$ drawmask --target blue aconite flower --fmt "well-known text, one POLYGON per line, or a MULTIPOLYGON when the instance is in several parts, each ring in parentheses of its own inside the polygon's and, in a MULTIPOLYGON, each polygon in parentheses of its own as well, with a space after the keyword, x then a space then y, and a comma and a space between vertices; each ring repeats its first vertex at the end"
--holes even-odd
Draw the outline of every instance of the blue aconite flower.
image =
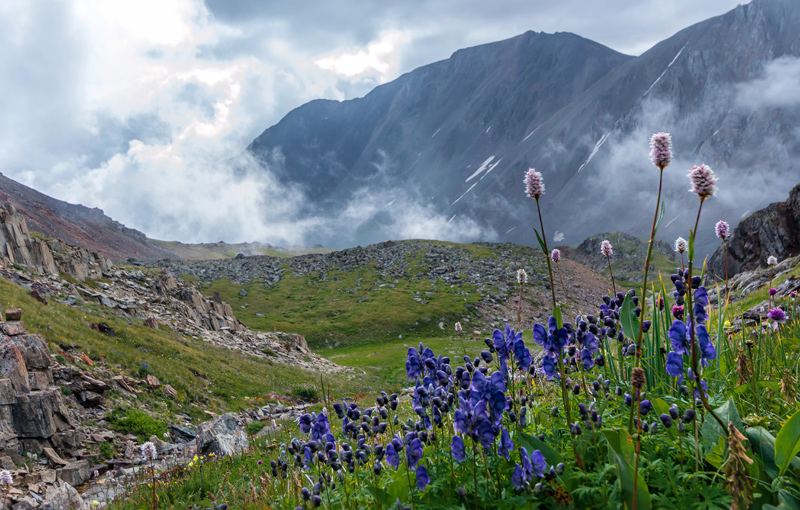
POLYGON ((508 460, 509 458, 509 451, 513 451, 514 447, 514 443, 511 441, 510 436, 506 428, 502 428, 500 439, 500 444, 497 452, 508 460))
POLYGON ((400 461, 400 457, 392 441, 391 443, 387 444, 385 449, 386 461, 389 465, 396 469, 398 469, 400 461))
POLYGON ((687 334, 688 330, 686 324, 679 320, 675 320, 669 330, 668 334, 674 351, 678 354, 689 354, 691 351, 690 339, 687 334))
POLYGON ((423 455, 423 448, 421 440, 418 437, 412 440, 407 449, 407 460, 409 467, 415 467, 423 455))
POLYGON ((702 356, 702 363, 705 368, 709 365, 709 360, 712 360, 716 358, 716 349, 711 341, 705 325, 701 324, 696 327, 697 335, 702 356))
POLYGON ((319 413, 316 418, 316 420, 311 427, 311 431, 312 439, 316 441, 320 441, 325 440, 327 435, 331 433, 329 423, 327 417, 324 413, 319 413))
POLYGON ((424 374, 423 362, 421 357, 416 348, 410 347, 408 350, 406 363, 407 377, 411 379, 416 379, 420 377, 424 374))
POLYGON ((465 445, 462 438, 458 435, 454 435, 452 440, 451 447, 451 453, 454 459, 459 462, 463 462, 465 459, 465 445))
POLYGON ((423 465, 421 465, 415 470, 416 476, 417 487, 419 491, 424 491, 429 483, 430 483, 430 479, 426 467, 423 465))
POLYGON ((557 323, 555 318, 551 316, 548 321, 548 330, 545 330, 544 326, 538 323, 535 324, 533 330, 533 338, 535 342, 543 347, 547 351, 551 351, 560 352, 566 344, 569 336, 569 331, 565 328, 558 328, 557 323))
POLYGON ((542 371, 546 376, 548 380, 553 380, 554 377, 559 379, 559 374, 557 373, 555 363, 555 359, 549 354, 545 354, 542 360, 542 371))
POLYGON ((594 361, 592 355, 592 353, 586 348, 581 351, 581 361, 583 365, 584 370, 590 370, 594 365, 594 361))
POLYGON ((490 382, 487 386, 486 396, 488 397, 489 404, 494 423, 498 426, 501 421, 503 412, 509 407, 505 395, 506 385, 505 380, 502 374, 498 372, 493 372, 490 378, 490 382))
POLYGON ((490 420, 483 420, 478 426, 478 437, 483 447, 486 451, 489 451, 496 437, 497 433, 495 429, 490 420))
POLYGON ((535 477, 544 478, 547 468, 547 464, 540 450, 536 450, 529 456, 525 447, 521 447, 520 451, 522 466, 517 463, 512 477, 512 481, 518 490, 524 488, 525 481, 529 483, 533 481, 535 477))
POLYGON ((672 351, 667 354, 666 368, 666 372, 670 375, 674 377, 681 377, 683 374, 683 356, 676 352, 672 351))
POLYGON ((523 371, 527 370, 531 366, 532 360, 531 354, 529 350, 525 345, 521 337, 521 334, 519 334, 519 338, 515 340, 513 347, 514 351, 514 355, 518 368, 523 371))

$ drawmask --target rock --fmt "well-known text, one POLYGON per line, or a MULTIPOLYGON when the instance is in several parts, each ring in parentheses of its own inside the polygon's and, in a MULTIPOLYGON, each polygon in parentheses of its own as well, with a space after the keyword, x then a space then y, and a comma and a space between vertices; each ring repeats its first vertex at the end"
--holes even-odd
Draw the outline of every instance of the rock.
POLYGON ((82 508, 84 503, 80 495, 74 487, 68 483, 65 483, 59 487, 51 486, 46 493, 41 509, 44 510, 77 510, 82 508))
POLYGON ((17 396, 16 402, 12 406, 13 426, 18 435, 23 438, 50 438, 56 431, 70 429, 69 414, 62 400, 60 389, 55 388, 17 396))
POLYGON ((168 384, 164 386, 164 392, 166 395, 170 397, 174 397, 178 395, 178 392, 170 385, 168 384))
POLYGON ((0 406, 10 405, 17 401, 15 396, 13 387, 10 379, 0 379, 0 406))
POLYGON ((43 448, 43 452, 46 457, 55 465, 60 466, 65 466, 69 463, 62 458, 51 448, 43 448))
POLYGON ((81 360, 85 363, 90 366, 93 366, 94 364, 92 360, 84 353, 82 353, 81 356, 81 360))
POLYGON ((11 506, 11 510, 35 510, 38 506, 34 498, 29 498, 20 501, 11 506))
POLYGON ((727 269, 729 278, 743 271, 749 271, 766 266, 767 258, 772 255, 780 261, 800 254, 800 184, 792 189, 786 201, 773 203, 741 220, 730 236, 716 250, 709 259, 707 269, 710 275, 719 279, 725 279, 725 259, 727 259, 727 269))
POLYGON ((176 434, 190 440, 195 438, 198 434, 193 430, 183 426, 175 425, 171 425, 171 431, 176 434))
POLYGON ((196 439, 198 452, 204 454, 213 453, 218 456, 235 455, 249 448, 249 443, 243 422, 236 413, 226 413, 198 426, 196 439))
POLYGON ((5 309, 5 321, 21 321, 21 308, 17 308, 13 309, 5 309))
POLYGON ((144 322, 144 326, 158 331, 159 327, 157 321, 152 317, 148 317, 144 322))
POLYGON ((151 387, 156 388, 160 386, 160 382, 159 382, 158 378, 151 374, 146 375, 146 383, 151 387))
POLYGON ((238 295, 242 297, 246 297, 248 294, 249 293, 245 290, 243 289, 239 291, 238 295))
POLYGON ((58 477, 63 481, 73 486, 79 486, 86 482, 90 476, 90 465, 88 460, 80 460, 78 461, 72 462, 57 470, 58 477))
POLYGON ((3 469, 7 470, 12 471, 16 469, 16 467, 13 461, 10 456, 7 456, 3 455, 5 456, 0 456, 0 466, 3 469))
POLYGON ((94 330, 109 336, 116 336, 115 330, 107 324, 102 322, 95 324, 90 324, 90 327, 94 330))
POLYGON ((38 289, 35 289, 31 291, 30 296, 32 297, 41 303, 45 305, 49 304, 48 303, 47 299, 41 295, 38 289))
POLYGON ((20 352, 24 360, 28 370, 35 369, 45 369, 51 366, 52 361, 49 349, 46 342, 41 335, 35 334, 22 334, 11 338, 12 343, 16 345, 20 352))
POLYGON ((4 333, 5 335, 12 336, 20 335, 26 333, 25 327, 23 321, 11 321, 7 322, 0 322, 0 333, 4 333))
POLYGON ((0 339, 0 379, 9 379, 14 390, 18 394, 30 392, 30 386, 28 373, 24 359, 18 348, 7 337, 4 339, 0 339))

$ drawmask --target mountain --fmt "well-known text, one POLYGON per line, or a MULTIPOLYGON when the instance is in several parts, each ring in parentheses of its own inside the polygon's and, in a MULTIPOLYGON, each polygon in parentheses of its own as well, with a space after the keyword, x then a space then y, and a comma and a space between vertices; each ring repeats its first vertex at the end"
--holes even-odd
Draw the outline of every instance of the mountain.
POLYGON ((744 271, 752 271, 767 267, 768 256, 774 256, 780 261, 800 254, 800 183, 791 190, 788 200, 773 203, 743 219, 726 240, 710 257, 708 263, 708 270, 711 275, 724 280, 727 268, 729 278, 744 271))
POLYGON ((687 28, 637 57, 627 56, 568 32, 551 34, 529 32, 508 40, 457 51, 449 59, 414 70, 360 98, 342 102, 318 100, 299 107, 255 139, 247 149, 282 182, 303 189, 306 199, 301 207, 306 217, 335 218, 313 240, 334 247, 378 241, 407 233, 406 221, 423 223, 418 235, 480 238, 531 244, 534 205, 523 198, 522 175, 531 166, 544 173, 547 190, 541 201, 550 240, 575 246, 587 236, 613 228, 637 235, 649 235, 659 174, 647 159, 649 134, 663 130, 673 133, 675 160, 665 174, 666 215, 659 236, 668 241, 687 234, 699 203, 687 190, 686 170, 704 161, 720 175, 720 193, 706 205, 696 246, 701 253, 711 252, 717 243, 710 226, 724 216, 730 223, 777 198, 781 190, 796 184, 798 143, 796 133, 800 112, 796 78, 800 65, 800 3, 793 0, 758 0, 687 28))
POLYGON ((278 247, 263 243, 247 243, 229 244, 224 242, 195 244, 150 239, 143 233, 127 227, 105 215, 102 210, 68 203, 48 196, 13 180, 0 173, 0 204, 11 204, 19 214, 26 219, 30 229, 47 237, 58 239, 69 245, 79 246, 101 254, 113 260, 142 259, 162 259, 203 260, 235 257, 239 254, 248 255, 266 255, 283 257, 311 253, 326 253, 330 251, 321 246, 305 247, 298 246, 278 247))

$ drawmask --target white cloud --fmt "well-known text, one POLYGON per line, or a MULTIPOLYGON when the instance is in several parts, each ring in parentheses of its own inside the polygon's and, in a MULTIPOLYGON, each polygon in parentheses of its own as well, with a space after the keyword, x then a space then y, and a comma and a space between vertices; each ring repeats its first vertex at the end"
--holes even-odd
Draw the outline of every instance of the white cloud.
POLYGON ((399 63, 399 54, 400 46, 411 39, 409 35, 403 32, 394 30, 389 30, 381 33, 378 40, 370 43, 364 48, 353 51, 349 50, 340 50, 322 58, 315 60, 315 64, 321 68, 349 78, 368 76, 375 76, 378 83, 385 83, 396 77, 399 63))
POLYGON ((800 105, 800 59, 791 57, 782 57, 767 63, 764 68, 763 76, 737 86, 737 103, 742 106, 754 109, 768 107, 788 107, 800 105))

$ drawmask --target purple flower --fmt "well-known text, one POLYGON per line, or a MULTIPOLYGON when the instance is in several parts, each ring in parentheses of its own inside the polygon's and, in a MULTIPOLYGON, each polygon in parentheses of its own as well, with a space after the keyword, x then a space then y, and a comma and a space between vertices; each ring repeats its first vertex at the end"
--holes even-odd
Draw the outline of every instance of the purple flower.
POLYGON ((330 428, 329 423, 327 417, 324 413, 318 413, 316 420, 312 426, 311 431, 312 439, 316 441, 322 441, 326 435, 330 433, 330 428))
POLYGON ((672 351, 667 354, 666 371, 670 376, 675 377, 681 377, 683 374, 683 356, 675 352, 672 351))
POLYGON ((774 297, 777 293, 777 289, 773 288, 770 288, 768 292, 770 297, 771 296, 774 297))
POLYGON ((491 420, 483 420, 478 427, 478 439, 480 440, 481 444, 486 451, 489 451, 496 437, 496 433, 495 428, 491 422, 491 420))
POLYGON ((671 144, 671 137, 669 133, 659 132, 651 136, 650 145, 651 149, 650 154, 650 159, 655 166, 662 170, 666 168, 670 163, 672 159, 671 144))
POLYGON ((385 448, 386 462, 391 466, 396 469, 398 469, 400 461, 399 455, 393 443, 390 442, 385 448))
POLYGON ((674 305, 671 309, 671 313, 674 318, 679 321, 683 321, 683 316, 684 310, 683 306, 678 305, 674 305))
POLYGON ((613 251, 611 243, 607 240, 603 240, 601 244, 601 248, 600 249, 601 253, 603 256, 610 257, 613 253, 613 251))
POLYGON ((707 367, 710 363, 708 361, 716 358, 716 350, 712 341, 711 341, 705 325, 700 324, 696 327, 696 331, 702 356, 702 364, 707 367))
POLYGON ((409 467, 415 467, 423 455, 423 448, 421 440, 418 438, 414 438, 409 445, 407 451, 407 460, 409 467))
POLYGON ((583 366, 584 370, 590 370, 594 365, 594 361, 591 352, 587 349, 583 349, 580 356, 583 366))
POLYGON ((458 435, 454 435, 452 440, 451 447, 451 453, 452 457, 456 459, 457 462, 463 462, 465 459, 465 445, 462 438, 458 435))
POLYGON ((407 377, 411 379, 416 379, 422 376, 424 372, 423 362, 419 352, 413 347, 408 348, 406 367, 407 373, 407 377))
POLYGON ((639 413, 643 416, 647 415, 649 412, 652 406, 652 404, 650 400, 642 400, 639 405, 639 413))
POLYGON ((547 351, 561 352, 566 344, 569 337, 569 333, 565 327, 558 328, 556 319, 552 315, 548 321, 548 330, 545 330, 544 326, 538 323, 535 324, 533 330, 533 338, 535 342, 543 347, 547 351))
POLYGON ((500 444, 497 452, 508 460, 509 458, 509 451, 513 451, 514 447, 514 444, 511 440, 507 428, 502 428, 500 440, 500 444))
POLYGON ((715 228, 716 236, 724 240, 729 236, 729 226, 727 222, 721 220, 715 224, 715 228))
POLYGON ((532 362, 532 358, 529 349, 525 346, 524 342, 521 337, 514 341, 513 350, 515 359, 519 369, 523 371, 527 370, 530 366, 532 362))
POLYGON ((787 318, 786 313, 780 308, 777 307, 770 310, 767 315, 768 318, 778 323, 782 323, 786 322, 787 318))
POLYGON ((561 253, 559 249, 553 249, 551 253, 551 258, 553 262, 559 262, 561 253))
POLYGON ((419 491, 424 491, 429 483, 430 483, 430 479, 426 467, 423 465, 421 465, 415 470, 416 476, 417 487, 419 491))
POLYGON ((670 428, 673 424, 673 420, 670 415, 663 413, 660 416, 661 421, 666 428, 670 428))
POLYGON ((543 183, 542 174, 532 168, 527 171, 524 181, 526 186, 526 195, 531 198, 538 200, 541 195, 546 191, 543 183))
POLYGON ((718 180, 714 174, 713 170, 708 166, 703 164, 694 167, 690 170, 688 175, 692 184, 692 187, 689 191, 697 194, 701 200, 711 197, 716 193, 716 184, 718 180))
POLYGON ((542 371, 546 376, 548 380, 553 380, 554 377, 558 378, 558 375, 556 371, 555 362, 552 356, 547 354, 543 357, 542 364, 542 371))
POLYGON ((524 472, 522 468, 519 463, 515 463, 515 468, 512 474, 511 480, 517 490, 523 490, 525 482, 524 472))
POLYGON ((682 354, 689 353, 691 349, 689 342, 687 327, 681 320, 675 320, 669 330, 668 334, 674 351, 678 354, 682 354))

